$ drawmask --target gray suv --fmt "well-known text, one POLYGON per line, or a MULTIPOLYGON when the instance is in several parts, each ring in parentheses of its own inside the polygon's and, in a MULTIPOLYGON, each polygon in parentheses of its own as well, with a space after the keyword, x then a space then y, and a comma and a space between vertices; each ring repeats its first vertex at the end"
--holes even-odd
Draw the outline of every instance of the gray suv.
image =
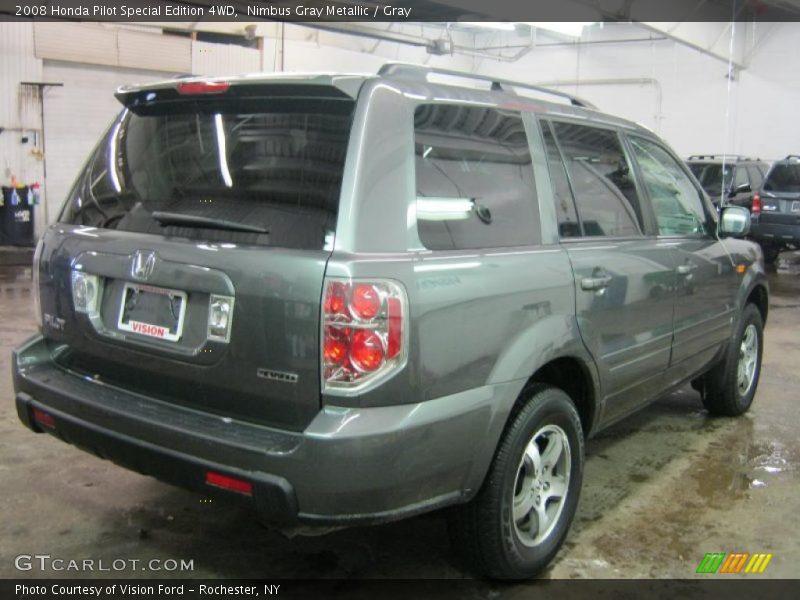
POLYGON ((181 79, 118 91, 123 110, 99 142, 35 253, 41 331, 15 351, 13 367, 18 415, 24 424, 144 474, 253 507, 262 520, 293 530, 384 522, 446 507, 455 546, 478 573, 499 578, 526 578, 545 568, 565 539, 579 499, 586 437, 690 381, 712 414, 742 415, 752 403, 759 377, 768 294, 759 246, 735 237, 747 235, 750 215, 741 207, 724 208, 719 218, 681 160, 649 130, 597 111, 577 99, 514 82, 476 81, 469 75, 394 64, 374 76, 288 75, 206 80, 181 79))
POLYGON ((761 245, 767 263, 774 263, 783 249, 800 249, 800 155, 789 155, 785 159, 774 162, 753 204, 752 213, 753 223, 752 238, 761 245))
POLYGON ((759 159, 736 155, 693 155, 686 160, 690 169, 710 197, 713 204, 717 207, 724 205, 733 205, 742 206, 751 211, 754 194, 760 189, 769 165, 759 159))

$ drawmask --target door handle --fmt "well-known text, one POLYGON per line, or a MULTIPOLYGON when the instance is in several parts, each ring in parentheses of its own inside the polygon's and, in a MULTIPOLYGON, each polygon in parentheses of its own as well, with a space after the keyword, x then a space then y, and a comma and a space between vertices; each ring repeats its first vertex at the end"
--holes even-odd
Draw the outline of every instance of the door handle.
POLYGON ((676 270, 678 274, 683 275, 687 275, 691 274, 691 272, 697 268, 697 265, 690 263, 684 263, 686 264, 679 265, 676 270))
POLYGON ((587 291, 592 291, 605 289, 611 281, 611 276, 605 276, 587 277, 581 279, 581 289, 587 291))

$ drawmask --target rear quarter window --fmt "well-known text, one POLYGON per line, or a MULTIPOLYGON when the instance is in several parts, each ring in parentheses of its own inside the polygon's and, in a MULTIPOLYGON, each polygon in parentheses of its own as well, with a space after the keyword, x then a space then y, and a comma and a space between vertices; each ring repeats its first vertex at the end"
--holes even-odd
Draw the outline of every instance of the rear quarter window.
POLYGON ((434 250, 472 249, 535 245, 541 242, 539 214, 530 152, 523 122, 518 113, 491 108, 448 104, 430 104, 417 107, 414 118, 414 142, 416 185, 416 212, 419 237, 426 248, 434 250))

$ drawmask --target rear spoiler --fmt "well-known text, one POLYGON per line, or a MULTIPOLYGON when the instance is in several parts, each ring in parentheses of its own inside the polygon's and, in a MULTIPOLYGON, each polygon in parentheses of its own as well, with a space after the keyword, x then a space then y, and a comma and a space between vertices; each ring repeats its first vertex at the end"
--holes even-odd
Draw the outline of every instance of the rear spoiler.
POLYGON ((134 110, 157 102, 178 100, 202 97, 222 96, 240 98, 311 98, 337 100, 351 100, 355 99, 366 77, 361 76, 306 75, 302 76, 262 76, 250 77, 214 78, 203 78, 180 76, 172 79, 151 84, 126 86, 120 87, 114 95, 126 108, 134 110))

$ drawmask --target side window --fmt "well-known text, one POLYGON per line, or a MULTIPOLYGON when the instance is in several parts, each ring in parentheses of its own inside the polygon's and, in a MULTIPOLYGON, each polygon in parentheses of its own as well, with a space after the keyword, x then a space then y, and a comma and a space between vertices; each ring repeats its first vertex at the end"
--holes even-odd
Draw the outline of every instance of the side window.
POLYGON ((736 168, 732 189, 735 190, 743 185, 747 185, 750 183, 746 169, 743 165, 736 168))
POLYGON ((581 231, 577 216, 573 197, 563 162, 549 123, 541 122, 542 131, 548 163, 553 192, 560 237, 564 238, 581 237, 581 231))
POLYGON ((631 137, 630 141, 643 176, 644 184, 651 197, 660 235, 689 235, 704 234, 706 218, 702 200, 700 194, 677 162, 665 149, 653 142, 643 138, 631 137))
POLYGON ((563 122, 553 122, 552 126, 564 157, 584 236, 613 236, 617 237, 641 235, 642 227, 640 203, 631 170, 617 133, 608 130, 563 122))
POLYGON ((420 105, 415 112, 415 152, 417 224, 420 238, 425 247, 434 250, 490 248, 541 244, 541 234, 538 206, 529 146, 522 119, 518 113, 490 108, 449 104, 420 105))
POLYGON ((763 175, 759 168, 753 166, 747 168, 749 173, 751 188, 753 191, 757 191, 760 187, 763 181, 763 175))

